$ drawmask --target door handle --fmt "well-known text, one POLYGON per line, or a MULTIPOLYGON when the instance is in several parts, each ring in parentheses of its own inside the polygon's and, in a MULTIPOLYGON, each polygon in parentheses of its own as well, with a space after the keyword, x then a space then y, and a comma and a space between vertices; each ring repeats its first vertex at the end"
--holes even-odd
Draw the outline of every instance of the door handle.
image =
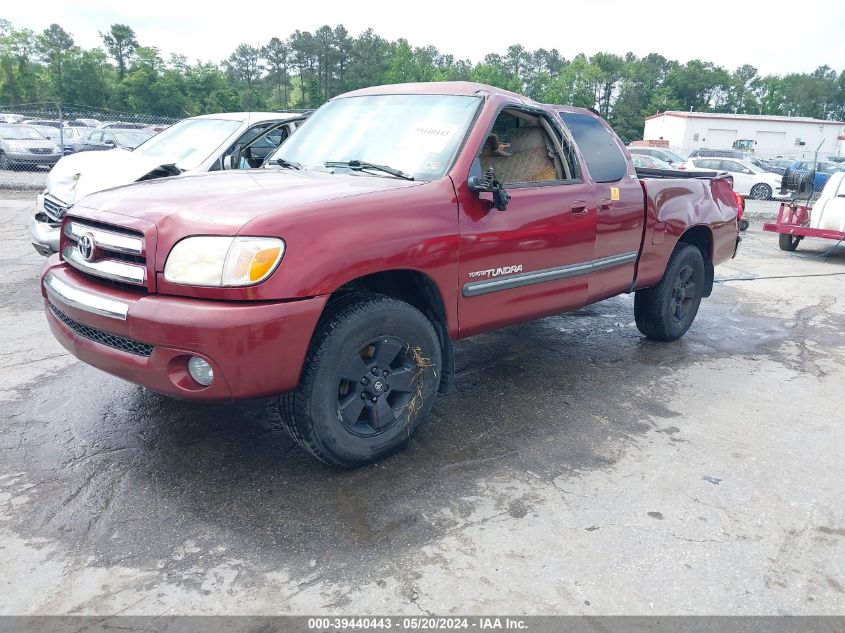
POLYGON ((587 201, 573 201, 570 205, 570 210, 573 215, 581 215, 587 213, 587 201))
POLYGON ((605 199, 601 201, 600 206, 600 210, 603 211, 608 211, 612 208, 613 204, 612 200, 606 199, 605 199))

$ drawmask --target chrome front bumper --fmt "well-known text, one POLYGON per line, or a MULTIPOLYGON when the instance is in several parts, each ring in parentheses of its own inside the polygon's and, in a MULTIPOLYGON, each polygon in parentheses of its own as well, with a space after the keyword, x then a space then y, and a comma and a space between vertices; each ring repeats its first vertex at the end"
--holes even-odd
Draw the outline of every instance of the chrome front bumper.
POLYGON ((128 303, 89 292, 70 285, 48 272, 44 279, 44 287, 49 297, 55 297, 62 303, 87 312, 123 321, 127 319, 129 308, 128 303))
POLYGON ((31 242, 36 251, 41 255, 48 256, 59 251, 60 231, 60 227, 52 225, 46 222, 39 221, 35 215, 33 215, 30 225, 31 242))

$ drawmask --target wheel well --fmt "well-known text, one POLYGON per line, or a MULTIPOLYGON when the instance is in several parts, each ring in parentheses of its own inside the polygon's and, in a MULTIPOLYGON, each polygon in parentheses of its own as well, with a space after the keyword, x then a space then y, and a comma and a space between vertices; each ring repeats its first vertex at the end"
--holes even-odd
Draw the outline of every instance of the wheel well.
POLYGON ((713 244, 713 240, 712 233, 709 227, 699 225, 689 228, 683 233, 679 239, 678 244, 684 243, 693 245, 698 248, 702 255, 705 265, 705 285, 702 296, 709 297, 712 291, 714 280, 714 266, 712 262, 713 244))
POLYGON ((412 305, 425 315, 432 322, 440 342, 443 367, 441 374, 440 393, 448 393, 453 389, 455 377, 453 345, 448 331, 445 307, 441 294, 436 284, 428 275, 414 270, 402 269, 375 273, 352 280, 332 293, 332 298, 351 292, 367 292, 385 295, 412 305))

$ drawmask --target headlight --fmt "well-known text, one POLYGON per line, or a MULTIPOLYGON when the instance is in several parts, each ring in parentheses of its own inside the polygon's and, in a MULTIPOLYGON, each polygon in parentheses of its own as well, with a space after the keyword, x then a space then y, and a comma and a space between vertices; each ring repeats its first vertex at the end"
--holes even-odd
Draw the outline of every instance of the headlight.
POLYGON ((52 151, 52 153, 59 153, 61 150, 59 146, 58 145, 54 145, 52 151))
POLYGON ((8 144, 11 151, 16 152, 24 151, 24 146, 20 143, 12 141, 11 140, 8 144))
POLYGON ((244 286, 256 284, 266 279, 275 270, 282 258, 285 248, 284 241, 276 238, 256 237, 234 237, 198 236, 184 239, 174 246, 168 256, 164 270, 165 280, 172 283, 189 285, 221 287, 226 286, 244 286))

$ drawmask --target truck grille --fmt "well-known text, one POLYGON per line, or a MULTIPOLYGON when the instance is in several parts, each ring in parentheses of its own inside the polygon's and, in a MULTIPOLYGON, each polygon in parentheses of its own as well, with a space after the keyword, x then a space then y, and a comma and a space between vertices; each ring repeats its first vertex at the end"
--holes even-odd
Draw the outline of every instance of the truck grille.
POLYGON ((39 148, 28 148, 29 152, 35 154, 51 154, 53 149, 49 148, 43 148, 37 147, 39 148))
POLYGON ((54 316, 70 329, 80 336, 106 346, 139 356, 146 357, 151 356, 154 346, 103 331, 87 326, 76 321, 64 313, 50 302, 49 307, 54 316))
POLYGON ((96 222, 71 219, 64 224, 64 234, 67 239, 62 249, 62 256, 65 262, 80 271, 92 276, 134 286, 147 287, 147 272, 145 242, 144 236, 139 232, 96 222))
POLYGON ((69 208, 70 207, 51 195, 45 195, 43 202, 43 209, 46 215, 57 222, 60 221, 69 208))

